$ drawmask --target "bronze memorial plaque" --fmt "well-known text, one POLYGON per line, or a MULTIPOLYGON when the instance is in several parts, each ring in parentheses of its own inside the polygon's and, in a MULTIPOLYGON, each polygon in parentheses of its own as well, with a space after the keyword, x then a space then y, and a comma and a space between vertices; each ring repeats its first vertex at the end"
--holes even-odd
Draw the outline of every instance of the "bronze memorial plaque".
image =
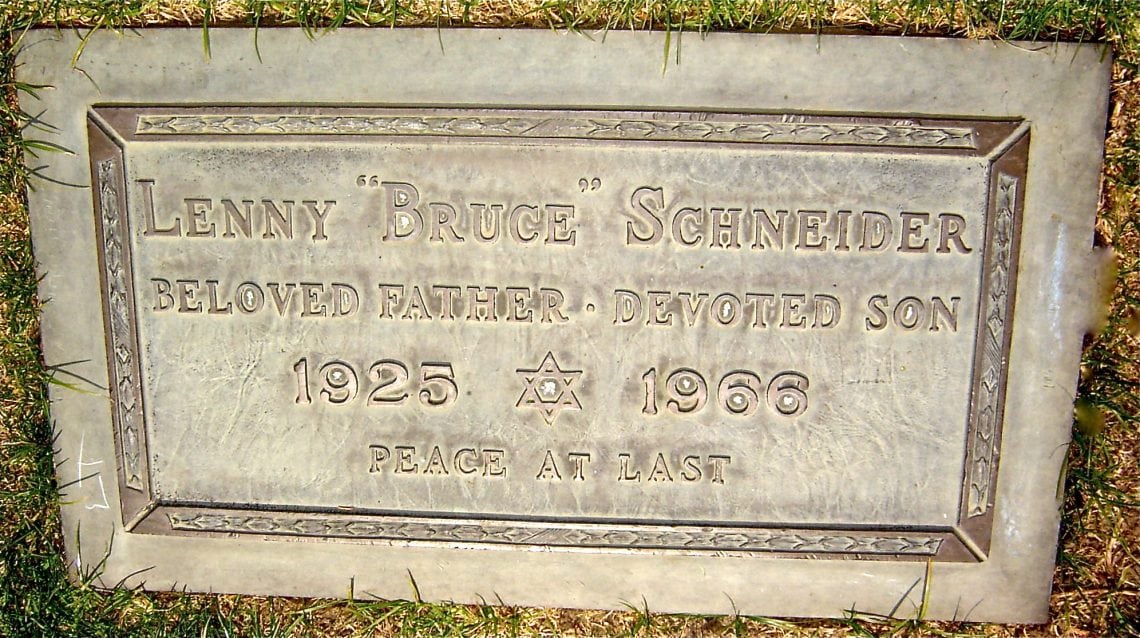
POLYGON ((660 35, 610 33, 602 40, 538 32, 411 31, 335 33, 310 44, 299 31, 262 32, 259 63, 247 31, 213 33, 212 60, 204 61, 196 32, 166 31, 92 37, 75 71, 67 67, 77 39, 37 32, 24 53, 24 80, 57 86, 29 104, 77 155, 52 159, 47 173, 84 189, 47 183, 31 194, 37 255, 44 274, 44 336, 47 361, 73 361, 102 388, 87 394, 55 388, 62 481, 72 480, 63 514, 78 571, 109 550, 103 582, 199 590, 312 595, 410 596, 409 573, 427 599, 615 608, 644 596, 651 610, 837 616, 848 610, 912 614, 926 592, 929 618, 1040 620, 1045 611, 1057 531, 1056 494, 1088 305, 1075 279, 1088 278, 1108 68, 1096 48, 1056 45, 1035 52, 991 43, 850 38, 715 36, 687 43, 679 65, 661 70, 660 35), (728 59, 759 59, 757 68, 723 68, 728 59), (995 69, 985 81, 954 66, 995 69))

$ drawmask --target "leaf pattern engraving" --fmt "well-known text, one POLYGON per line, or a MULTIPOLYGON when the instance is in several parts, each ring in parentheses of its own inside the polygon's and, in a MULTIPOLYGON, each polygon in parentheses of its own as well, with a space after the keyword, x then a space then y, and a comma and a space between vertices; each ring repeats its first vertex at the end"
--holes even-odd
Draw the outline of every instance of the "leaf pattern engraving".
POLYGON ((351 538, 374 540, 471 542, 568 547, 721 551, 935 556, 944 540, 934 535, 899 533, 895 535, 863 535, 794 530, 769 530, 744 528, 612 527, 601 525, 562 526, 551 524, 528 526, 489 522, 454 522, 394 520, 380 517, 341 517, 293 514, 237 514, 195 512, 167 514, 171 529, 184 531, 351 538))
POLYGON ((988 262, 988 284, 983 303, 984 322, 981 339, 982 356, 979 380, 977 384, 973 435, 970 444, 971 461, 968 467, 970 482, 967 508, 969 517, 982 516, 988 511, 992 490, 991 479, 996 458, 996 446, 1002 411, 1001 393, 1006 374, 1005 346, 1008 316, 1011 309, 1010 287, 1015 206, 1019 180, 1007 174, 999 174, 991 253, 988 262))
POLYGON ((98 162, 97 188, 102 236, 102 249, 105 268, 105 299, 110 327, 112 392, 126 486, 139 491, 144 490, 141 463, 142 446, 140 385, 136 369, 137 360, 133 336, 129 295, 131 290, 125 265, 125 222, 120 207, 118 167, 112 158, 98 162))
POLYGON ((699 120, 651 114, 638 118, 551 111, 549 115, 452 114, 350 115, 266 114, 142 114, 138 116, 135 133, 141 135, 337 135, 490 137, 752 143, 767 144, 809 144, 910 147, 977 148, 973 129, 964 127, 928 127, 906 124, 855 124, 823 122, 769 121, 761 119, 710 117, 699 120))

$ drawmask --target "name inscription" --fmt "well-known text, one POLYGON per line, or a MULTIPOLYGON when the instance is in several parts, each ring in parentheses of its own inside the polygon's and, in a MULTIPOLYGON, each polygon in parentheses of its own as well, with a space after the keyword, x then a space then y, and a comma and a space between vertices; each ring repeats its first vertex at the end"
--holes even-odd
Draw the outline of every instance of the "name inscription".
MULTIPOLYGON (((806 529, 942 529, 948 520, 983 529, 995 467, 993 414, 1001 399, 1004 370, 980 367, 982 337, 1008 340, 1000 324, 1008 310, 1019 174, 1015 151, 1029 142, 1013 123, 954 123, 955 136, 915 136, 888 122, 859 122, 859 131, 883 130, 882 143, 852 132, 797 141, 801 129, 765 115, 652 114, 657 133, 635 136, 609 115, 550 112, 549 138, 462 111, 421 139, 411 114, 371 129, 323 131, 302 159, 266 159, 277 138, 307 139, 316 132, 294 117, 284 129, 228 130, 236 120, 165 114, 152 107, 105 107, 91 114, 108 311, 113 347, 130 355, 110 361, 124 382, 116 389, 127 486, 150 503, 243 503, 263 485, 275 486, 270 507, 287 511, 359 511, 365 516, 430 512, 531 521, 704 521, 730 528, 793 525, 806 529), (243 451, 235 475, 206 477, 190 468, 243 451), (722 120, 742 123, 741 134, 692 135, 689 130, 722 120), (612 122, 596 133, 576 126, 594 120, 612 122), (770 127, 780 146, 770 146, 756 127, 770 127), (922 495, 900 486, 935 485, 922 495), (982 426, 990 447, 973 444, 982 426)), ((983 532, 964 546, 951 525, 928 551, 950 560, 978 559, 989 543, 983 532)), ((171 517, 168 529, 140 527, 158 533, 189 533, 171 517)), ((836 119, 820 118, 818 125, 846 131, 836 119)), ((348 127, 350 117, 311 125, 348 127)))

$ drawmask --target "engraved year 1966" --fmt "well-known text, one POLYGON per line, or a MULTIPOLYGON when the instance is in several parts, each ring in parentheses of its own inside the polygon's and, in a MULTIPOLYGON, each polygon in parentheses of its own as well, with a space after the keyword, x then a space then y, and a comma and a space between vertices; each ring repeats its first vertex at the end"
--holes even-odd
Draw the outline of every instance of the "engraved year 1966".
MULTIPOLYGON (((296 404, 306 405, 313 404, 311 391, 315 390, 320 400, 328 404, 339 405, 352 402, 360 396, 362 390, 366 390, 367 406, 394 406, 404 404, 410 396, 408 390, 411 377, 408 366, 404 362, 393 359, 384 359, 371 364, 366 371, 369 387, 361 388, 361 374, 354 365, 336 359, 319 365, 311 364, 317 380, 310 380, 310 363, 306 357, 301 357, 292 367, 296 384, 296 404)), ((418 389, 419 402, 428 407, 446 407, 454 403, 458 395, 458 389, 451 363, 446 362, 422 362, 420 366, 420 374, 413 390, 418 389)))
MULTIPOLYGON (((802 414, 808 407, 807 391, 809 384, 807 376, 795 371, 785 371, 774 375, 765 388, 763 381, 755 372, 744 370, 736 370, 723 375, 717 387, 716 399, 722 409, 732 415, 747 416, 756 412, 762 401, 780 415, 792 417, 802 414)), ((708 383, 698 371, 688 368, 679 368, 668 374, 665 383, 666 407, 675 414, 686 414, 699 411, 706 405, 709 396, 708 383)), ((645 401, 642 413, 655 416, 658 412, 658 374, 656 368, 650 368, 640 377, 644 383, 645 401)))

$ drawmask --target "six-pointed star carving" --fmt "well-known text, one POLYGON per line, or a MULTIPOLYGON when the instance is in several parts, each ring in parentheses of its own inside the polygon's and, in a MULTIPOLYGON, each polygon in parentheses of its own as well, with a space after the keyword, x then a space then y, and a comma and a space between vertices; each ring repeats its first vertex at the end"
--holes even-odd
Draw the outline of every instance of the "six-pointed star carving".
POLYGON ((570 386, 578 380, 583 371, 561 370, 552 353, 548 352, 539 367, 533 370, 518 369, 517 373, 525 381, 526 386, 515 407, 532 407, 541 411, 548 425, 552 425, 561 410, 582 410, 581 404, 570 386))

